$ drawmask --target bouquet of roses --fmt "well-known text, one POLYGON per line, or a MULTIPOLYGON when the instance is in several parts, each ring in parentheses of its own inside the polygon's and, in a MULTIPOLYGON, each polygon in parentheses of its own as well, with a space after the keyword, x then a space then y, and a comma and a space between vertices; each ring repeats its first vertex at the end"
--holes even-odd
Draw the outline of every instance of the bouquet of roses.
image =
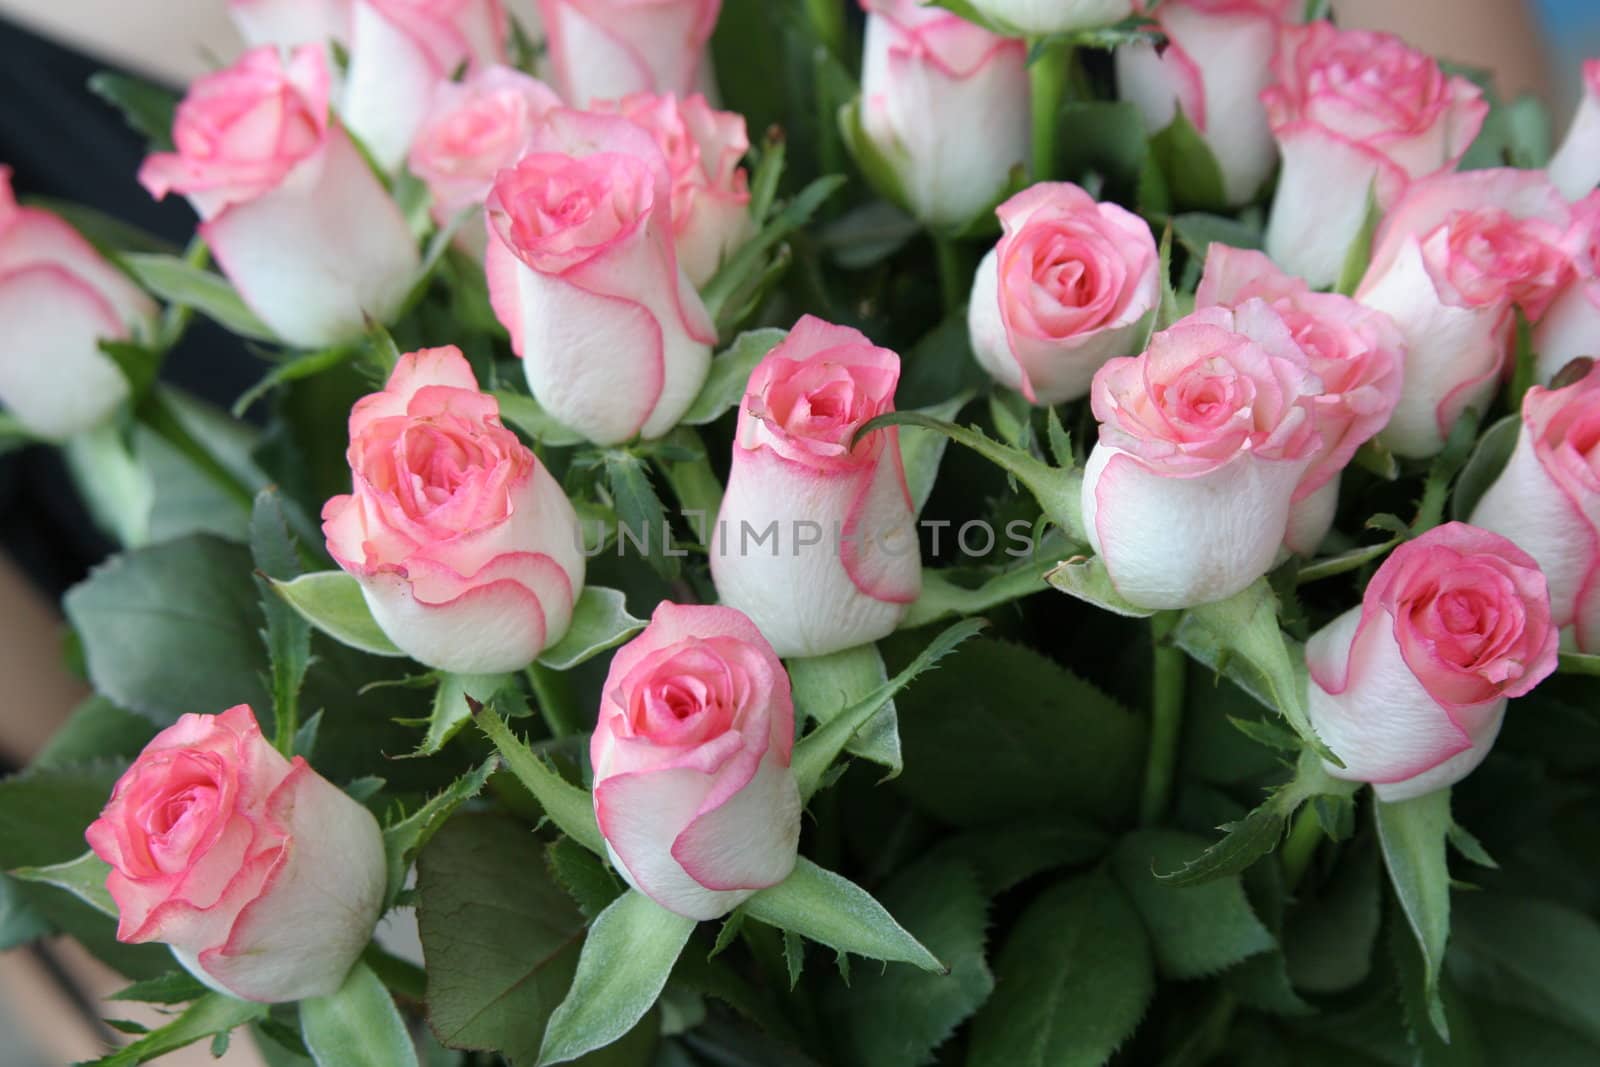
POLYGON ((154 197, 186 197, 201 222, 186 250, 73 206, 18 200, 0 169, 0 386, 6 442, 59 444, 84 500, 122 549, 65 597, 69 663, 95 690, 33 766, 0 784, 0 947, 65 931, 134 982, 118 998, 169 1006, 100 1064, 140 1064, 191 1042, 248 1035, 272 1065, 591 1064, 613 1067, 1600 1062, 1600 795, 1600 369, 1600 63, 1556 153, 1545 113, 1385 35, 1341 29, 1301 0, 864 0, 861 13, 813 0, 231 0, 250 50, 182 95, 111 75, 95 83, 152 142, 137 179, 154 197), (238 335, 265 371, 228 414, 161 382, 162 359, 199 315, 238 335))

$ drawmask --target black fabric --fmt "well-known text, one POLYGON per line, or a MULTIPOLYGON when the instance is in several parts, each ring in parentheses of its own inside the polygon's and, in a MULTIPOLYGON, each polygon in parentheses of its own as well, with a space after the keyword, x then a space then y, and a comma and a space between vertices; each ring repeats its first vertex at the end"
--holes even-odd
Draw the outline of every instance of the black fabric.
MULTIPOLYGON (((137 184, 136 174, 146 150, 142 138, 125 125, 118 111, 87 90, 88 78, 106 65, 0 19, 0 162, 12 166, 16 194, 54 197, 89 205, 181 246, 194 234, 195 218, 181 196, 157 203, 137 184)), ((56 597, 112 548, 93 526, 73 490, 61 460, 51 448, 34 447, 0 456, 0 546, 50 595, 56 597)), ((237 340, 207 321, 197 319, 182 343, 169 356, 162 377, 224 407, 262 372, 237 340)))

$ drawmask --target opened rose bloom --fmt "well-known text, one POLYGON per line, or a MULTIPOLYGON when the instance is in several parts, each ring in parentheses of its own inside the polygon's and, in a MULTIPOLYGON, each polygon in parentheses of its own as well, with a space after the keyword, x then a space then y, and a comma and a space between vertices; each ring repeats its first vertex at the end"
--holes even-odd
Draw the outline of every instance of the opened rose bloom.
POLYGON ((1572 234, 1564 246, 1572 252, 1572 277, 1555 297, 1541 320, 1536 324, 1532 338, 1536 364, 1536 378, 1547 385, 1572 359, 1600 357, 1600 189, 1572 205, 1572 234))
POLYGON ((1489 111, 1480 90, 1464 77, 1446 75, 1433 58, 1386 34, 1336 29, 1328 22, 1286 25, 1274 63, 1276 81, 1262 95, 1284 161, 1266 236, 1266 249, 1275 261, 1320 289, 1337 281, 1351 245, 1363 227, 1371 195, 1383 211, 1391 207, 1411 181, 1453 170, 1479 132, 1489 111))
POLYGON ((1166 0, 1151 10, 1166 43, 1135 42, 1116 49, 1117 96, 1138 106, 1148 131, 1154 134, 1168 127, 1181 112, 1211 149, 1222 175, 1226 202, 1233 205, 1248 203, 1261 192, 1277 160, 1277 150, 1260 95, 1274 80, 1272 61, 1294 0, 1166 0))
POLYGON ((1095 377, 1090 401, 1101 432, 1084 471, 1082 511, 1086 532, 1117 593, 1133 604, 1148 609, 1178 609, 1222 600, 1240 592, 1268 571, 1286 537, 1292 498, 1322 448, 1315 409, 1323 387, 1281 315, 1262 299, 1250 299, 1231 309, 1212 307, 1198 311, 1154 336, 1144 356, 1111 360, 1095 377))
POLYGON ((739 410, 731 469, 712 544, 711 571, 720 600, 751 617, 781 656, 820 656, 880 639, 894 630, 921 588, 921 564, 914 512, 894 426, 855 438, 868 421, 892 410, 901 364, 895 353, 872 345, 860 332, 807 316, 755 367, 739 410))
POLYGON ((866 135, 894 173, 898 196, 918 219, 934 227, 959 228, 993 207, 1005 190, 1015 168, 1023 165, 1029 142, 1029 94, 1025 42, 993 34, 951 12, 909 0, 861 0, 868 13, 862 79, 861 122, 866 135))
POLYGON ((1568 199, 1577 200, 1594 192, 1600 183, 1600 59, 1591 59, 1585 62, 1583 69, 1584 95, 1566 135, 1547 166, 1550 179, 1568 199))
POLYGON ((1392 318, 1341 295, 1312 292, 1303 280, 1286 275, 1263 254, 1212 243, 1196 296, 1197 307, 1234 306, 1251 299, 1265 300, 1280 315, 1305 353, 1311 370, 1321 379, 1324 392, 1313 402, 1321 449, 1294 492, 1286 546, 1302 556, 1313 556, 1331 526, 1337 504, 1341 473, 1360 447, 1386 426, 1400 397, 1406 345, 1392 318))
POLYGON ((712 109, 703 95, 695 94, 681 101, 672 95, 632 94, 618 102, 599 102, 592 110, 618 112, 651 132, 665 159, 670 173, 672 226, 680 265, 691 282, 702 287, 731 253, 755 234, 755 224, 749 213, 748 174, 739 164, 750 148, 744 118, 738 114, 712 109))
POLYGON ((1448 523, 1396 548, 1369 582, 1362 602, 1313 635, 1307 644, 1308 708, 1313 726, 1344 766, 1326 765, 1331 775, 1372 784, 1381 800, 1401 801, 1452 785, 1480 765, 1499 733, 1508 698, 1525 695, 1556 668, 1557 639, 1545 577, 1532 557, 1502 536, 1461 523, 1448 523))
POLYGON ((686 96, 711 90, 714 82, 707 46, 723 0, 538 0, 546 32, 555 85, 569 104, 583 109, 598 100, 619 98, 638 91, 686 96))
POLYGON ((670 174, 651 133, 626 118, 560 109, 550 114, 537 132, 528 155, 498 177, 487 204, 491 234, 486 265, 491 302, 523 365, 532 394, 556 420, 600 445, 669 432, 696 397, 706 377, 715 332, 701 300, 678 263, 672 232, 670 174))
MULTIPOLYGON (((528 146, 536 122, 561 103, 559 97, 545 84, 512 68, 493 65, 460 82, 446 80, 435 87, 431 103, 409 155, 409 169, 427 184, 432 198, 430 210, 437 225, 446 226, 471 207, 484 204, 498 172, 515 164, 528 146)), ((480 257, 484 252, 485 233, 481 219, 463 225, 460 235, 480 257)))
POLYGON ((1095 372, 1112 357, 1135 354, 1149 330, 1150 317, 1159 301, 1159 254, 1147 223, 1116 204, 1098 203, 1078 186, 1068 183, 1040 183, 1014 196, 997 210, 1005 235, 978 267, 969 304, 969 333, 976 358, 995 379, 1038 405, 1059 404, 1086 395, 1095 372))
POLYGON ((791 765, 795 725, 789 678, 773 649, 749 618, 728 607, 679 605, 662 601, 645 630, 616 653, 604 684, 596 726, 590 741, 595 813, 611 861, 628 883, 674 913, 702 921, 723 916, 759 890, 783 882, 795 865, 802 807, 791 765))
POLYGON ((185 969, 214 990, 249 1001, 282 1002, 335 993, 370 940, 386 886, 385 850, 377 821, 366 809, 316 773, 301 756, 286 760, 262 735, 250 707, 241 704, 218 715, 186 714, 156 736, 117 782, 107 806, 85 835, 93 851, 112 868, 105 884, 118 910, 117 939, 128 943, 165 942, 185 969))
POLYGON ((348 70, 339 111, 346 123, 381 167, 392 171, 404 160, 429 107, 436 87, 464 67, 469 74, 506 61, 506 17, 499 0, 356 0, 348 70))
POLYGON ((98 348, 101 340, 148 339, 155 329, 156 305, 68 223, 44 210, 18 206, 12 189, 10 167, 0 166, 0 328, 6 339, 6 352, 0 356, 0 402, 29 432, 54 441, 88 429, 108 418, 130 394, 126 375, 98 348))
POLYGON ((229 13, 246 44, 252 47, 267 45, 292 49, 309 43, 325 48, 331 43, 349 46, 354 0, 228 0, 229 13))
POLYGON ((497 400, 479 391, 473 372, 458 348, 446 347, 402 355, 384 390, 359 400, 351 412, 349 459, 353 480, 353 494, 330 498, 321 514, 329 552, 342 568, 357 577, 374 618, 397 647, 427 666, 459 674, 490 674, 521 670, 566 633, 584 578, 584 561, 575 511, 550 473, 499 419, 497 400))
POLYGON ((1523 398, 1517 444, 1505 469, 1479 500, 1471 516, 1471 523, 1509 538, 1538 562, 1549 584, 1552 621, 1561 630, 1564 643, 1585 653, 1600 653, 1600 367, 1590 364, 1580 378, 1559 388, 1532 387, 1523 398))
POLYGON ((1517 308, 1532 322, 1539 322, 1555 297, 1574 278, 1572 218, 1567 203, 1540 173, 1506 168, 1440 176, 1411 186, 1380 227, 1369 268, 1355 296, 1363 304, 1389 313, 1407 341, 1405 385, 1394 413, 1380 440, 1399 456, 1424 457, 1440 452, 1452 427, 1468 408, 1484 411, 1510 355, 1517 308))
POLYGON ((307 44, 285 61, 272 46, 249 50, 234 66, 197 80, 178 109, 173 129, 176 152, 151 154, 140 169, 139 180, 158 200, 175 191, 187 197, 201 218, 200 233, 247 305, 284 341, 307 347, 329 345, 361 335, 368 319, 384 322, 396 311, 412 283, 420 258, 404 217, 343 129, 329 120, 329 72, 321 49, 307 44))

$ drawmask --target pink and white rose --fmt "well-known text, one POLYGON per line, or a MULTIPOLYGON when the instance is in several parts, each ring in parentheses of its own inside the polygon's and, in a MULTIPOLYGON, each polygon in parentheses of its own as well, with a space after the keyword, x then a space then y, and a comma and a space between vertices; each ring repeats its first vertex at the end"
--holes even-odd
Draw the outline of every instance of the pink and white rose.
POLYGON ((553 81, 568 104, 583 109, 598 100, 616 99, 639 91, 687 96, 695 92, 713 92, 714 80, 707 45, 721 9, 722 0, 538 0, 548 38, 553 81))
POLYGON ((676 424, 705 383, 715 331, 703 304, 680 267, 674 245, 669 170, 650 132, 626 118, 561 109, 550 113, 518 166, 499 174, 488 201, 490 236, 486 265, 491 302, 522 360, 532 394, 555 419, 600 445, 664 435, 676 424))
POLYGON ((1292 499, 1307 470, 1323 451, 1315 407, 1324 389, 1282 316, 1263 300, 1251 299, 1234 308, 1212 307, 1200 310, 1154 336, 1145 355, 1111 360, 1095 376, 1090 401, 1101 432, 1085 468, 1081 508, 1087 536, 1118 594, 1134 605, 1153 610, 1184 608, 1227 599, 1269 571, 1286 537, 1292 499))
POLYGON ((660 603, 644 631, 614 654, 590 745, 596 817, 612 863, 630 885, 673 912, 699 921, 722 917, 759 890, 783 882, 795 865, 802 807, 791 763, 795 725, 789 678, 772 647, 750 620, 733 608, 660 603))
POLYGON ((1019 37, 1048 35, 1107 26, 1125 19, 1135 11, 1135 0, 971 0, 971 6, 985 18, 1011 35, 1019 37))
POLYGON ((1284 161, 1265 242, 1272 258, 1319 289, 1337 281, 1350 247, 1365 221, 1371 191, 1383 211, 1391 208, 1410 181, 1453 170, 1480 131, 1489 109, 1479 89, 1463 77, 1446 75, 1433 58, 1386 34, 1338 29, 1326 22, 1285 25, 1273 66, 1276 82, 1261 95, 1284 161))
POLYGON ((1471 516, 1471 523, 1509 538, 1538 562, 1549 584, 1552 621, 1562 632, 1564 642, 1584 653, 1600 653, 1600 366, 1592 366, 1580 380, 1557 390, 1534 386, 1524 395, 1518 443, 1505 469, 1478 502, 1471 516))
POLYGON ((1557 639, 1545 578, 1534 559, 1502 536, 1461 523, 1449 523, 1397 547, 1369 582, 1362 602, 1313 635, 1307 644, 1308 708, 1313 728, 1345 766, 1325 765, 1336 778, 1372 783, 1379 799, 1391 802, 1414 798, 1454 784, 1482 763, 1499 732, 1508 698, 1526 694, 1556 669, 1557 639))
POLYGON ((671 218, 679 262, 692 283, 699 287, 709 281, 723 261, 756 233, 749 211, 748 175, 740 163, 750 147, 744 118, 736 113, 714 110, 703 96, 698 93, 680 101, 676 96, 638 93, 616 102, 605 101, 595 104, 592 110, 619 113, 650 131, 668 165, 671 183, 671 218))
POLYGON ((1363 305, 1387 312, 1399 326, 1407 344, 1404 390, 1381 441, 1398 456, 1427 457, 1440 451, 1455 422, 1469 406, 1483 412, 1498 383, 1510 349, 1517 306, 1534 323, 1542 317, 1554 298, 1573 279, 1573 231, 1569 206, 1542 173, 1507 168, 1438 176, 1411 185, 1380 226, 1370 266, 1355 296, 1363 305))
POLYGON ((368 943, 380 912, 386 883, 385 852, 378 823, 367 810, 314 771, 303 758, 286 759, 262 735, 250 707, 241 704, 218 715, 187 714, 156 736, 118 781, 104 810, 85 833, 92 850, 113 868, 105 882, 119 913, 117 939, 128 943, 165 942, 185 969, 213 990, 250 1001, 283 1002, 335 993, 368 943))
POLYGON ((1115 53, 1118 96, 1137 105, 1151 134, 1167 128, 1181 112, 1211 148, 1222 175, 1227 202, 1233 206, 1248 203, 1259 194, 1272 173, 1278 154, 1261 94, 1274 80, 1272 61, 1293 0, 1165 0, 1152 13, 1167 41, 1162 46, 1140 43, 1120 46, 1115 53))
POLYGON ((464 66, 469 74, 506 61, 507 20, 499 0, 355 0, 348 70, 339 113, 381 168, 394 171, 406 157, 439 83, 448 81, 464 66))
POLYGON ((711 570, 720 600, 751 617, 781 656, 819 656, 878 640, 894 630, 921 588, 921 564, 912 503, 894 427, 854 439, 866 422, 893 409, 901 362, 893 352, 873 345, 858 331, 807 316, 755 367, 740 408, 729 478, 712 541, 711 570))
POLYGON ((1361 445, 1376 435, 1388 422, 1401 394, 1406 346, 1397 326, 1387 314, 1366 307, 1342 295, 1315 292, 1301 279, 1284 274, 1266 255, 1212 243, 1196 296, 1196 307, 1235 307, 1250 299, 1266 300, 1281 317, 1305 353, 1311 370, 1322 380, 1323 392, 1312 404, 1322 444, 1316 459, 1303 475, 1292 499, 1287 548, 1303 556, 1312 556, 1330 528, 1337 503, 1340 475, 1361 445))
POLYGON ((1548 163, 1548 173, 1552 182, 1568 199, 1577 200, 1593 193, 1600 182, 1600 58, 1585 61, 1583 69, 1584 95, 1563 141, 1548 163))
POLYGON ((552 475, 500 420, 497 400, 480 391, 470 366, 456 347, 443 347, 402 355, 384 390, 361 399, 351 410, 349 459, 354 492, 330 499, 321 513, 329 553, 341 567, 356 577, 375 620, 395 645, 422 664, 451 673, 483 675, 521 670, 565 634, 584 581, 585 564, 576 513, 552 475))
POLYGON ((330 345, 361 335, 367 318, 383 322, 399 308, 419 265, 419 255, 404 217, 344 131, 329 119, 329 74, 321 48, 307 44, 286 60, 272 46, 250 50, 233 66, 195 81, 178 110, 172 134, 177 151, 150 155, 140 170, 139 181, 159 200, 172 191, 186 196, 201 218, 200 233, 247 305, 282 339, 303 348, 330 345))
POLYGON ((272 46, 290 50, 310 43, 325 49, 331 41, 347 47, 351 37, 353 0, 229 0, 229 14, 248 47, 272 46))
POLYGON ((976 272, 968 313, 969 336, 978 361, 999 383, 1022 393, 1032 404, 1055 405, 1087 395, 1093 375, 1109 358, 1136 353, 1148 333, 1150 317, 1160 300, 1159 253, 1149 227, 1141 218, 1113 203, 1098 203, 1078 186, 1068 183, 1039 183, 1012 197, 997 210, 1004 233, 996 248, 987 254, 976 272))
POLYGON ((1010 182, 1013 170, 1024 163, 1029 144, 1029 91, 1025 42, 995 35, 947 10, 920 5, 916 0, 862 0, 867 16, 862 82, 861 117, 864 133, 894 172, 904 204, 922 222, 939 228, 960 228, 993 207, 1010 182))
POLYGON ((0 401, 29 432, 56 441, 92 427, 108 418, 130 394, 124 373, 99 349, 99 341, 139 339, 153 334, 157 305, 66 222, 44 210, 18 206, 12 188, 10 167, 0 166, 0 332, 4 333, 6 352, 0 359, 0 401))
POLYGON ((1541 383, 1548 384, 1565 365, 1575 358, 1600 356, 1600 189, 1572 205, 1573 229, 1567 247, 1573 251, 1574 275, 1535 327, 1532 339, 1537 362, 1535 374, 1541 383))
MULTIPOLYGON (((498 172, 514 165, 529 145, 535 126, 544 115, 562 104, 559 97, 543 82, 506 66, 489 66, 461 82, 443 81, 435 87, 429 110, 409 151, 409 169, 427 184, 432 198, 431 211, 437 225, 444 226, 468 209, 485 202, 498 172)), ((461 235, 481 257, 486 244, 482 224, 462 227, 461 235)))

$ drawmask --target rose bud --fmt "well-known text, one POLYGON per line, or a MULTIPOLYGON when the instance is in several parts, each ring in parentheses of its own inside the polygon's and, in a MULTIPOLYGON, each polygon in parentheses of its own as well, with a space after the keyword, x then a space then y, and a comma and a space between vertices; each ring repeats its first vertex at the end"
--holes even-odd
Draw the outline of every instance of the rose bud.
POLYGON ((128 943, 165 942, 185 969, 210 988, 233 997, 262 1002, 285 1002, 335 993, 367 945, 379 915, 386 884, 385 853, 380 828, 369 811, 315 772, 301 756, 288 760, 263 738, 251 708, 240 704, 218 715, 185 714, 155 737, 118 781, 106 806, 84 835, 94 852, 112 867, 105 884, 118 909, 117 940, 128 943))
POLYGON ((726 257, 755 235, 755 226, 749 212, 748 176, 739 164, 750 147, 744 118, 736 113, 714 110, 699 93, 680 101, 672 95, 632 94, 619 102, 599 102, 592 110, 621 114, 650 131, 665 159, 670 173, 672 226, 679 261, 690 281, 698 287, 709 281, 726 257))
POLYGON ((1479 89, 1465 78, 1443 74, 1436 61, 1392 36, 1364 31, 1338 30, 1326 22, 1285 26, 1273 65, 1276 82, 1261 95, 1284 161, 1266 236, 1266 249, 1272 258, 1319 289, 1334 284, 1368 213, 1369 191, 1375 192, 1380 209, 1387 210, 1411 180, 1453 170, 1480 131, 1489 109, 1479 89))
POLYGON ((987 254, 976 272, 968 314, 969 335, 976 358, 991 376, 1036 404, 1053 405, 1086 396, 1094 373, 1111 357, 1135 354, 1149 328, 1148 317, 1160 301, 1159 254, 1148 225, 1138 216, 1112 203, 1100 203, 1071 183, 1040 183, 1012 197, 997 210, 1004 232, 996 248, 987 254))
POLYGON ((171 191, 186 195, 203 221, 199 232, 246 304, 282 339, 303 348, 330 345, 362 335, 368 318, 382 322, 398 309, 420 264, 415 242, 402 214, 345 132, 328 118, 329 74, 320 48, 308 45, 296 50, 287 64, 272 46, 250 50, 233 66, 195 81, 177 112, 173 133, 177 152, 151 154, 140 169, 139 181, 159 200, 171 191))
POLYGON ((1536 361, 1536 378, 1546 385, 1573 359, 1600 356, 1600 189, 1572 205, 1573 228, 1566 247, 1573 252, 1574 277, 1553 301, 1535 328, 1532 339, 1536 361))
POLYGON ((486 266, 491 303, 523 363, 531 391, 547 411, 561 423, 599 445, 660 436, 674 427, 705 381, 715 332, 703 304, 678 264, 672 234, 670 179, 667 166, 649 131, 624 118, 560 109, 549 114, 520 163, 499 175, 487 203, 490 235, 486 266))
POLYGON ((129 385, 121 369, 97 347, 101 340, 127 340, 154 334, 157 306, 70 225, 44 210, 19 207, 12 192, 10 167, 0 166, 0 330, 5 334, 7 354, 0 357, 0 401, 29 432, 55 441, 102 423, 129 396, 129 385))
POLYGON ((712 92, 714 81, 707 45, 721 9, 722 0, 539 0, 548 42, 554 81, 563 98, 574 107, 584 108, 597 100, 619 98, 638 91, 686 96, 697 91, 712 92))
POLYGON ((508 60, 505 46, 507 22, 499 0, 355 0, 349 63, 340 112, 348 126, 382 169, 395 170, 404 159, 429 108, 435 88, 465 66, 469 74, 508 60))
POLYGON ((1386 425, 1400 397, 1406 344, 1392 318, 1341 295, 1313 292, 1303 280, 1285 274, 1264 254, 1212 243, 1196 295, 1196 307, 1235 307, 1250 299, 1263 299, 1279 314, 1306 355, 1311 370, 1322 381, 1324 393, 1312 405, 1322 446, 1292 495, 1287 547, 1301 556, 1312 556, 1330 529, 1338 499, 1340 474, 1360 447, 1386 425))
MULTIPOLYGON (((430 107, 409 153, 409 169, 430 188, 432 217, 442 228, 471 206, 484 204, 498 171, 513 166, 529 144, 536 122, 561 103, 554 91, 536 79, 509 67, 491 66, 461 82, 443 81, 435 87, 430 107)), ((457 239, 481 258, 487 245, 483 224, 463 226, 457 239)))
POLYGON ((1154 336, 1145 355, 1109 361, 1094 378, 1090 401, 1101 432, 1085 468, 1081 507, 1086 532, 1116 591, 1129 602, 1147 609, 1178 609, 1219 601, 1237 594, 1270 569, 1286 537, 1291 500, 1307 469, 1322 451, 1315 408, 1322 386, 1282 317, 1263 300, 1248 300, 1233 309, 1214 307, 1201 310, 1154 336))
POLYGON ((971 0, 971 7, 985 18, 1016 36, 1031 36, 1038 37, 1112 25, 1129 16, 1135 9, 1135 0, 971 0))
POLYGON ((1120 46, 1115 54, 1118 97, 1136 104, 1150 133, 1166 129, 1181 111, 1210 147, 1222 174, 1226 200, 1231 206, 1249 203, 1261 192, 1277 161, 1277 150, 1260 95, 1273 81, 1271 64, 1292 0, 1165 0, 1151 13, 1167 42, 1161 48, 1145 42, 1120 46))
POLYGON ((1362 602, 1313 635, 1307 644, 1308 708, 1313 728, 1345 766, 1326 765, 1335 777, 1372 783, 1380 800, 1403 801, 1452 785, 1481 764, 1499 731, 1508 697, 1525 695, 1556 669, 1557 643, 1545 578, 1534 559, 1502 536, 1460 523, 1449 523, 1397 547, 1368 583, 1362 602))
POLYGON ((614 654, 590 744, 595 812, 613 865, 629 884, 673 912, 699 921, 722 917, 759 890, 781 883, 794 868, 802 808, 791 764, 795 724, 789 679, 772 647, 749 619, 731 607, 658 604, 648 627, 614 654))
POLYGON ((865 134, 893 170, 906 206, 922 222, 940 228, 959 228, 991 209, 1006 189, 1014 169, 1024 162, 1029 144, 1029 92, 1025 42, 995 35, 948 11, 920 5, 916 0, 861 0, 868 13, 863 64, 861 118, 865 134))
POLYGON ((713 538, 710 569, 721 601, 750 615, 781 656, 819 656, 878 640, 894 630, 921 588, 920 549, 895 427, 854 439, 864 423, 891 410, 901 364, 893 352, 873 346, 859 331, 806 316, 754 369, 740 408, 728 483, 713 538))
POLYGON ((1408 342, 1403 392, 1381 440, 1395 455, 1424 458, 1440 452, 1452 427, 1469 406, 1483 412, 1500 379, 1511 346, 1516 307, 1537 323, 1555 296, 1573 277, 1570 207, 1539 171, 1496 169, 1444 175, 1412 184, 1378 230, 1371 263, 1356 295, 1360 303, 1389 313, 1408 342))
POLYGON ((1600 183, 1600 59, 1589 59, 1583 65, 1584 96, 1562 143, 1549 162, 1547 172, 1552 182, 1568 199, 1577 200, 1593 192, 1600 183))
POLYGON ((292 49, 309 44, 326 48, 331 41, 347 47, 350 40, 353 0, 229 0, 229 13, 245 44, 253 48, 268 45, 283 49, 292 49))
POLYGON ((1472 524, 1511 539, 1538 562, 1549 584, 1552 622, 1561 630, 1564 642, 1586 653, 1600 653, 1600 366, 1591 366, 1581 379, 1560 389, 1533 387, 1524 395, 1518 441, 1505 469, 1478 502, 1471 516, 1472 524))
POLYGON ((329 553, 342 568, 356 577, 375 620, 397 647, 428 667, 459 674, 493 674, 521 670, 565 634, 584 579, 584 561, 576 512, 550 473, 499 419, 497 400, 480 391, 470 366, 456 347, 443 347, 402 355, 384 390, 357 401, 348 420, 353 494, 331 498, 321 513, 329 553))

